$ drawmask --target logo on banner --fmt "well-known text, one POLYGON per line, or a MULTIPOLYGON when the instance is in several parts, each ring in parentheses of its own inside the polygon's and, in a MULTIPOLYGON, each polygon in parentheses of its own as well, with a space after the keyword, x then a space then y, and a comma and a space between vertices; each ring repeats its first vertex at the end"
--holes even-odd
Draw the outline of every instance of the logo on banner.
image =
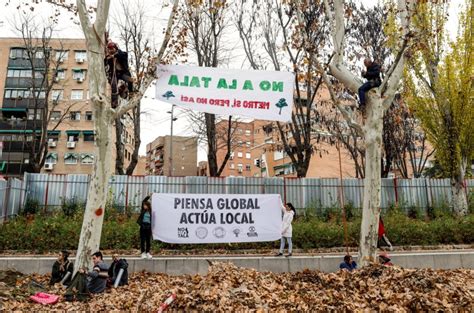
POLYGON ((189 231, 187 227, 182 227, 184 228, 178 228, 178 237, 181 238, 189 238, 189 231))
POLYGON ((250 226, 249 228, 249 232, 247 234, 248 237, 258 237, 258 233, 257 233, 255 228, 254 226, 250 226))
POLYGON ((222 227, 216 227, 213 231, 213 235, 217 238, 223 238, 225 236, 226 232, 224 228, 222 227))
POLYGON ((199 239, 203 239, 207 237, 208 233, 208 232, 207 228, 203 227, 200 227, 196 229, 195 233, 196 235, 199 239))
POLYGON ((236 238, 238 238, 240 233, 241 233, 241 229, 239 228, 234 228, 232 232, 233 232, 236 238))

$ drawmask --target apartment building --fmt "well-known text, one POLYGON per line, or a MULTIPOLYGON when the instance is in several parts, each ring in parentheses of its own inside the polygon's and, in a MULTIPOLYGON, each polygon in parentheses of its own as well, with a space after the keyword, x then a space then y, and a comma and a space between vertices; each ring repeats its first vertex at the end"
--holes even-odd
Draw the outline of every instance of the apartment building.
POLYGON ((171 136, 170 135, 157 137, 153 142, 147 144, 146 151, 146 165, 145 169, 147 175, 178 176, 196 176, 197 160, 197 137, 177 136, 171 136))
MULTIPOLYGON (((32 171, 29 160, 32 149, 39 150, 38 141, 32 137, 39 138, 47 128, 46 162, 40 172, 64 174, 70 173, 81 174, 90 174, 95 161, 94 148, 95 144, 94 125, 94 114, 89 99, 86 44, 84 39, 51 39, 48 47, 26 47, 23 38, 0 38, 0 174, 7 176, 22 176, 25 171, 32 171), (46 99, 46 89, 50 89, 48 99, 46 99), (45 59, 45 52, 51 55, 45 59), (43 127, 46 120, 47 127, 43 127)), ((125 147, 125 166, 129 163, 134 142, 131 133, 131 124, 129 115, 123 115, 122 122, 127 130, 122 137, 125 147)), ((40 44, 41 40, 35 41, 40 44)))

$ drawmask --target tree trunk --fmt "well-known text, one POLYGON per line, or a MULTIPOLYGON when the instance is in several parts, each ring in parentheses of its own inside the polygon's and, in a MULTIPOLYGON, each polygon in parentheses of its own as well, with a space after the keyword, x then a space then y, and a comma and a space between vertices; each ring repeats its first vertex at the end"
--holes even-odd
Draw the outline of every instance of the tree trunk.
POLYGON ((132 155, 131 160, 126 170, 126 175, 132 175, 136 166, 138 162, 139 156, 138 157, 139 152, 139 148, 141 143, 140 136, 140 117, 141 107, 141 103, 140 101, 135 109, 134 107, 134 131, 133 129, 134 137, 134 147, 132 155))
POLYGON ((376 259, 377 248, 376 244, 378 236, 378 226, 380 213, 381 191, 381 167, 380 163, 381 157, 382 131, 383 126, 382 121, 383 116, 382 99, 379 97, 374 97, 368 100, 368 117, 364 128, 366 148, 364 190, 362 221, 359 248, 359 260, 360 266, 365 266, 370 262, 374 262, 376 259))
POLYGON ((75 272, 80 268, 90 268, 91 262, 91 254, 99 250, 101 234, 106 202, 108 183, 112 170, 112 149, 110 141, 110 134, 112 134, 114 118, 110 106, 110 102, 108 96, 104 93, 107 89, 107 84, 103 62, 103 55, 90 51, 103 51, 99 41, 88 38, 87 42, 88 48, 89 72, 89 76, 92 104, 95 116, 94 124, 96 137, 95 156, 96 160, 92 172, 88 190, 88 197, 84 215, 76 260, 75 272))
POLYGON ((205 113, 206 128, 208 145, 208 158, 209 174, 212 178, 218 176, 217 153, 216 133, 215 118, 214 114, 205 113))
POLYGON ((464 178, 466 170, 467 163, 467 159, 463 159, 460 163, 459 173, 457 177, 451 179, 452 204, 452 208, 455 215, 460 217, 467 215, 468 209, 468 205, 467 198, 464 186, 464 178))
POLYGON ((115 144, 116 152, 115 173, 118 175, 123 175, 124 173, 124 158, 125 146, 122 140, 123 128, 124 128, 121 122, 121 118, 117 117, 115 120, 115 128, 116 140, 115 144))

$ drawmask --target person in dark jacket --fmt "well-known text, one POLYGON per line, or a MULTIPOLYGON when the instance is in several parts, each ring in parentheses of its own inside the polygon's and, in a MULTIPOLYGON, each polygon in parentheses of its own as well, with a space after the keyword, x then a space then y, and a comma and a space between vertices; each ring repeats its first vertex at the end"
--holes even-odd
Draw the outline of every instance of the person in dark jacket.
POLYGON ((137 222, 140 226, 140 234, 141 256, 142 259, 149 258, 147 259, 152 259, 152 255, 150 253, 151 242, 152 232, 152 220, 151 207, 150 196, 146 196, 142 202, 141 208, 141 212, 137 222))
POLYGON ((381 81, 380 76, 381 68, 379 64, 367 58, 364 60, 364 64, 367 70, 362 72, 362 76, 367 79, 367 82, 360 86, 358 90, 360 104, 359 109, 363 112, 365 112, 366 98, 365 93, 369 91, 370 89, 378 87, 381 85, 381 81))
POLYGON ((102 293, 106 288, 108 277, 108 271, 109 267, 103 260, 103 254, 99 251, 93 254, 92 257, 93 267, 92 271, 87 271, 87 269, 81 269, 80 272, 82 273, 86 273, 88 281, 87 284, 88 291, 91 293, 102 293))
POLYGON ((119 93, 122 98, 127 98, 126 88, 119 88, 119 80, 121 80, 127 84, 128 89, 128 93, 133 93, 133 80, 129 69, 128 60, 128 53, 123 51, 119 49, 117 44, 113 42, 109 42, 107 45, 107 51, 106 56, 104 60, 104 64, 106 69, 108 80, 111 86, 112 92, 112 106, 116 107, 118 103, 118 97, 119 93))
POLYGON ((352 271, 357 268, 357 265, 355 261, 353 261, 352 256, 348 255, 347 254, 344 258, 344 262, 341 263, 339 267, 340 269, 344 269, 350 271, 352 271))
POLYGON ((123 269, 123 273, 121 277, 120 281, 118 285, 121 286, 128 285, 128 262, 124 259, 120 258, 117 254, 113 254, 113 261, 110 267, 109 268, 108 272, 110 283, 112 286, 114 284, 118 276, 120 269, 123 269))
POLYGON ((64 281, 64 285, 68 285, 70 282, 72 277, 73 271, 73 264, 72 262, 68 260, 69 252, 64 250, 60 252, 60 254, 58 258, 53 265, 52 269, 52 273, 50 281, 50 285, 61 282, 68 272, 70 273, 68 278, 64 281))

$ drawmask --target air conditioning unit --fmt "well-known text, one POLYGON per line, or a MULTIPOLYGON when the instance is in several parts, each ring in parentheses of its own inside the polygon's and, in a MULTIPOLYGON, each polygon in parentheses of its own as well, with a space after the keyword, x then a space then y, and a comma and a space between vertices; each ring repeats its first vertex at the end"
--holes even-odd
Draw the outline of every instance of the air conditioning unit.
POLYGON ((81 64, 84 63, 84 59, 82 58, 78 58, 77 57, 76 62, 81 64))
POLYGON ((67 148, 70 149, 74 149, 76 145, 76 142, 72 141, 68 141, 67 144, 67 148))
POLYGON ((48 171, 49 171, 53 170, 54 166, 54 164, 52 163, 45 163, 44 165, 44 169, 48 171))
POLYGON ((59 64, 64 63, 64 59, 63 58, 60 58, 58 59, 58 63, 61 63, 59 64))
POLYGON ((54 82, 59 82, 60 80, 61 79, 57 76, 54 77, 54 82))
POLYGON ((82 83, 84 80, 84 78, 79 78, 78 77, 77 82, 82 83))
POLYGON ((53 148, 55 148, 57 145, 56 141, 48 141, 48 147, 53 148))
POLYGON ((29 159, 24 159, 24 164, 29 164, 29 159))

